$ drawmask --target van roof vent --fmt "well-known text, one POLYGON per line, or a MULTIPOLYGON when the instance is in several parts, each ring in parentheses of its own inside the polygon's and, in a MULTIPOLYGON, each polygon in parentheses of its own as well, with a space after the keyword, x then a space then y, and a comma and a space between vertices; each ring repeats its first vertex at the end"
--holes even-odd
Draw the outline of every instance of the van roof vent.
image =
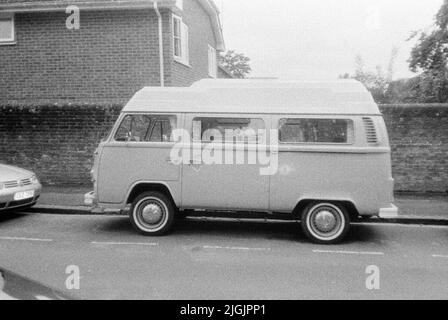
POLYGON ((374 122, 372 119, 373 118, 365 117, 363 119, 364 125, 366 132, 367 143, 370 144, 376 144, 379 142, 374 122))

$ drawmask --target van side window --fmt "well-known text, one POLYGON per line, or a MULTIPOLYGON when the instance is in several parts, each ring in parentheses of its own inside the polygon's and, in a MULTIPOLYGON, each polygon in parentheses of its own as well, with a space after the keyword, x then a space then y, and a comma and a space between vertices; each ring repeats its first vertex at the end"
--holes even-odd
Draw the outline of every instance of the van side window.
POLYGON ((127 115, 123 120, 115 135, 115 140, 125 142, 171 142, 171 134, 176 126, 176 116, 144 115, 127 115))
POLYGON ((149 138, 150 139, 146 141, 155 142, 172 142, 171 137, 172 131, 175 126, 175 122, 171 121, 168 117, 166 118, 160 118, 153 122, 153 126, 150 133, 149 138))
POLYGON ((240 118, 193 118, 193 132, 192 136, 194 141, 211 142, 231 142, 235 143, 239 142, 246 143, 258 143, 265 134, 265 124, 262 119, 240 118))
POLYGON ((279 141, 285 143, 319 143, 342 144, 348 144, 353 143, 354 128, 352 120, 342 119, 281 119, 279 125, 279 141))

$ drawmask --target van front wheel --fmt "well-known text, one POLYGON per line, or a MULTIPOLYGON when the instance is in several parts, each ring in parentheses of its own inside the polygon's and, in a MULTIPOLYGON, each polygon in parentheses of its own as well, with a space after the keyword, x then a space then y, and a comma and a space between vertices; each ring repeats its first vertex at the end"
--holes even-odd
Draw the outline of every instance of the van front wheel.
POLYGON ((160 236, 169 232, 174 222, 175 208, 171 200, 163 194, 158 192, 145 192, 138 196, 133 202, 131 209, 129 213, 131 222, 135 229, 144 235, 153 236, 160 236))
POLYGON ((302 214, 301 225, 304 232, 313 242, 321 244, 334 244, 339 242, 344 238, 350 227, 350 219, 344 207, 336 204, 323 202, 315 202, 307 206, 302 214))

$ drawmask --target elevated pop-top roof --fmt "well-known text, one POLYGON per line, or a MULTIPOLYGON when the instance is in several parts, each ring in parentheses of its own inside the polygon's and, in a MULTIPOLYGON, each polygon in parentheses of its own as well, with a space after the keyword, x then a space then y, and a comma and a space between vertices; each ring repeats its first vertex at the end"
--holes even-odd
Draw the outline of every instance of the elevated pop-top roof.
POLYGON ((371 95, 362 84, 354 80, 342 80, 327 82, 305 81, 255 80, 214 80, 208 79, 197 82, 188 88, 168 87, 164 88, 158 87, 147 87, 137 92, 124 108, 123 112, 185 113, 192 112, 201 113, 264 114, 268 113, 293 114, 346 114, 379 115, 380 112, 371 95))

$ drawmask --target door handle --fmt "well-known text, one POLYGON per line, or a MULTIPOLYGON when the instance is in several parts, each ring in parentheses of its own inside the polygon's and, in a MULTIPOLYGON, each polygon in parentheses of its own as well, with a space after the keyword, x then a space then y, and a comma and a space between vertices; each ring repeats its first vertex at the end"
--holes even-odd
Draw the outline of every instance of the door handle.
POLYGON ((195 163, 194 160, 190 160, 188 164, 190 166, 201 166, 202 164, 202 162, 199 163, 195 163))
MULTIPOLYGON (((187 164, 190 166, 199 166, 203 164, 201 163, 194 163, 194 160, 189 160, 189 162, 187 164)), ((169 157, 165 159, 166 162, 170 164, 175 164, 170 157, 169 157)))

